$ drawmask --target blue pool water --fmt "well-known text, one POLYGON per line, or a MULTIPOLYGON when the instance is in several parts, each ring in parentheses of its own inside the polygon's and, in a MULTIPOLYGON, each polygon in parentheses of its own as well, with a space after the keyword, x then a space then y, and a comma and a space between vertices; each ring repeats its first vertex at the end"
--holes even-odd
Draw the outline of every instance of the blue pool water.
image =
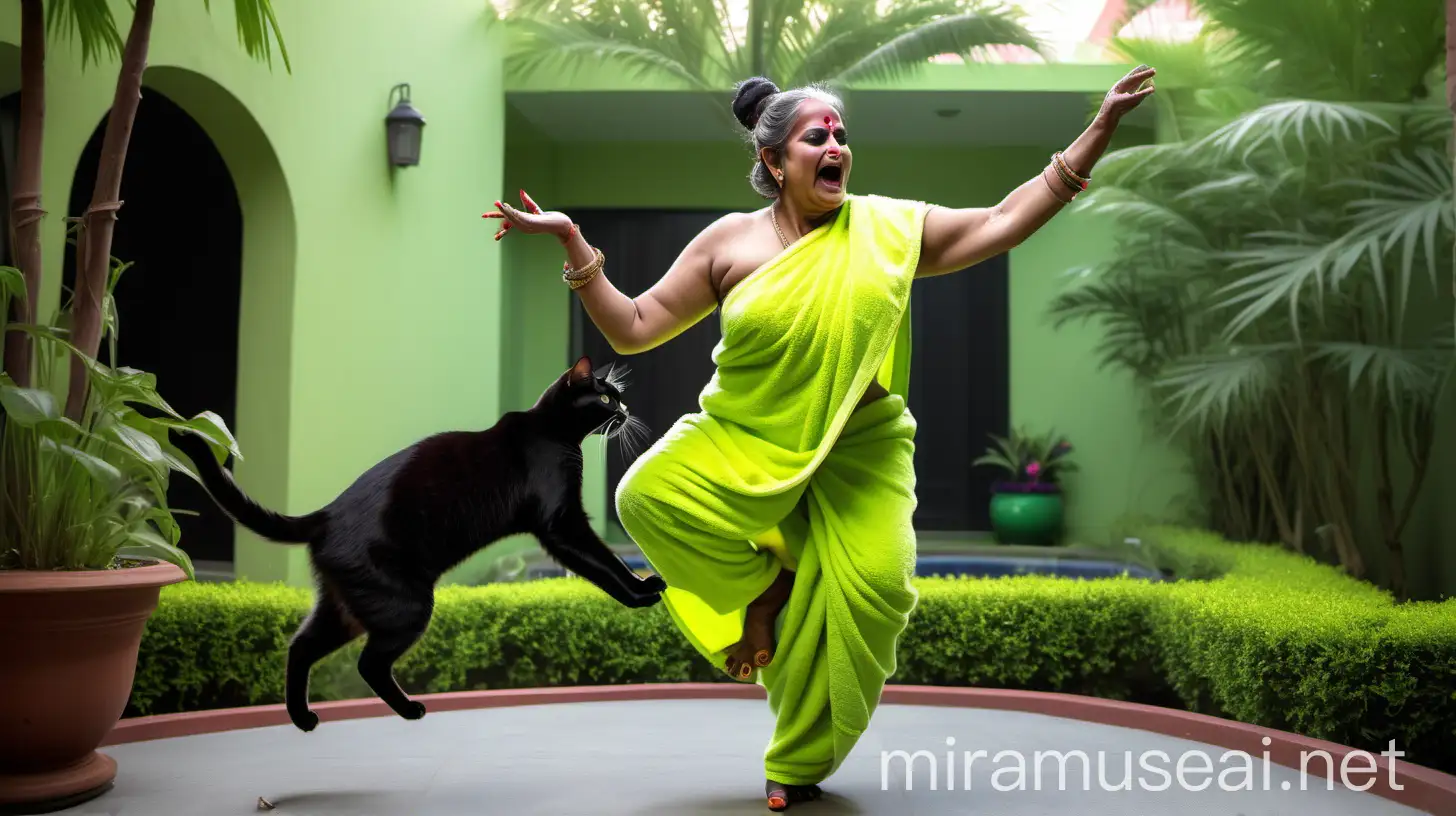
MULTIPOLYGON (((1045 558, 1008 554, 926 554, 918 557, 916 575, 921 576, 941 576, 996 577, 1035 574, 1088 579, 1117 577, 1123 575, 1157 581, 1165 580, 1164 576, 1158 572, 1137 564, 1119 561, 1078 558, 1045 558)), ((528 577, 537 578, 551 577, 562 574, 561 568, 550 562, 532 565, 528 577)), ((640 571, 649 569, 641 554, 623 555, 624 562, 633 570, 640 571)))
POLYGON ((1130 577, 1163 580, 1161 573, 1133 563, 1085 559, 1039 558, 1021 556, 969 555, 923 555, 917 559, 917 575, 994 577, 1029 574, 1038 574, 1079 578, 1102 578, 1115 577, 1125 574, 1130 577))

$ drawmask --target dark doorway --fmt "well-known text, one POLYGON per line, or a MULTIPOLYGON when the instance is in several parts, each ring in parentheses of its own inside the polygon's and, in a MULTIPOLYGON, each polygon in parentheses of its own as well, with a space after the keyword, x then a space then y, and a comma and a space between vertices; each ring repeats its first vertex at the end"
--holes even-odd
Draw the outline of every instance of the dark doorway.
MULTIPOLYGON (((111 255, 131 265, 114 289, 119 326, 116 363, 155 374, 160 395, 183 417, 213 410, 235 430, 238 337, 241 282, 242 216, 236 189, 226 165, 206 132, 180 107, 149 86, 144 90, 127 152, 111 255)), ((173 476, 167 497, 172 508, 200 513, 178 515, 183 549, 195 560, 232 562, 234 524, 215 509, 206 493, 187 476, 173 476)), ((69 214, 82 216, 92 198, 106 121, 97 127, 79 161, 71 190, 69 214)), ((67 246, 64 271, 65 299, 75 286, 75 247, 67 246)), ((112 363, 107 342, 101 343, 100 359, 112 363)))
MULTIPOLYGON (((914 523, 923 531, 989 531, 989 489, 995 474, 987 468, 973 468, 970 463, 985 450, 989 433, 1004 434, 1009 423, 1009 386, 1007 257, 1002 255, 960 273, 917 281, 912 300, 912 357, 910 406, 918 422, 916 461, 919 505, 914 523)), ((571 213, 591 242, 604 252, 615 287, 634 297, 647 289, 664 273, 693 236, 725 213, 719 211, 576 210, 571 213)), ((716 312, 665 345, 625 360, 633 369, 627 399, 634 413, 647 423, 654 442, 683 414, 699 410, 698 395, 713 374, 712 351, 721 336, 716 312)), ((617 357, 575 298, 571 299, 571 339, 568 365, 585 352, 598 364, 617 357)), ((628 465, 615 445, 608 445, 607 483, 610 496, 628 465)), ((608 518, 616 522, 615 504, 608 500, 608 518)))
POLYGON ((11 209, 17 151, 20 93, 16 92, 0 98, 0 193, 3 197, 3 204, 0 208, 0 265, 15 266, 11 239, 11 209))

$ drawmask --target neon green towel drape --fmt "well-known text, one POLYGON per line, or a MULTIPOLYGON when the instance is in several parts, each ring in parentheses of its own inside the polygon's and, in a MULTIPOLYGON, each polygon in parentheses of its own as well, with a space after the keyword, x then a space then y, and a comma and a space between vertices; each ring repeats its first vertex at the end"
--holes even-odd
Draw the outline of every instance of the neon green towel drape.
POLYGON ((834 772, 868 725, 887 678, 894 673, 896 644, 917 599, 910 581, 914 571, 914 419, 908 411, 909 303, 927 205, 875 196, 850 196, 834 220, 812 231, 732 288, 722 307, 723 339, 712 354, 718 370, 700 396, 700 411, 683 417, 634 463, 620 482, 615 500, 623 526, 668 585, 663 602, 686 637, 703 656, 721 668, 729 648, 741 639, 744 611, 786 565, 796 571, 793 593, 780 616, 774 663, 757 673, 778 723, 765 755, 767 777, 788 784, 816 783, 834 772), (858 401, 877 378, 890 394, 855 411, 858 401))

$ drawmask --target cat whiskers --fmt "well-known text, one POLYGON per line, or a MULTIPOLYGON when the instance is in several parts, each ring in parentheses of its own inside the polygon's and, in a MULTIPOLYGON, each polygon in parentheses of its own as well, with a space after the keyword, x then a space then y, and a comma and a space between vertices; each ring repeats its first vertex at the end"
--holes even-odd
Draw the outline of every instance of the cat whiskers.
POLYGON ((631 371, 628 365, 619 361, 613 361, 607 365, 607 370, 603 380, 619 392, 625 392, 631 383, 627 378, 631 371))
POLYGON ((650 436, 647 424, 637 417, 629 414, 620 414, 609 422, 604 437, 604 445, 607 438, 616 438, 620 452, 625 460, 631 460, 641 451, 650 436))

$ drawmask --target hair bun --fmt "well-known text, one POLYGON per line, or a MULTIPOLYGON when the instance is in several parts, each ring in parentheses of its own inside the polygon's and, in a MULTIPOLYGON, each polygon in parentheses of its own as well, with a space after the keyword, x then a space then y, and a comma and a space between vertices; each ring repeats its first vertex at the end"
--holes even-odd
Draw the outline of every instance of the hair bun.
POLYGON ((756 127, 764 104, 768 98, 779 92, 779 88, 770 80, 764 77, 754 77, 739 83, 732 107, 737 120, 748 130, 752 130, 756 127))

